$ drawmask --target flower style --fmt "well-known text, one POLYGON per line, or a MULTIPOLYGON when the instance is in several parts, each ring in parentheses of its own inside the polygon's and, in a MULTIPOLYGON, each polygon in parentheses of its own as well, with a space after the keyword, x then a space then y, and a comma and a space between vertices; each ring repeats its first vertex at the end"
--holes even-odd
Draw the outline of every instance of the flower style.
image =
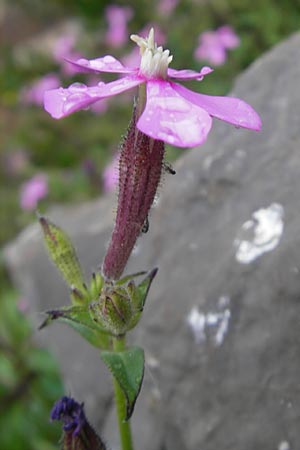
MULTIPOLYGON (((130 51, 130 53, 124 55, 121 59, 121 63, 126 66, 129 66, 138 67, 140 63, 141 57, 138 45, 130 51)), ((157 26, 156 25, 155 30, 156 43, 163 46, 166 40, 166 37, 163 31, 157 26)), ((150 23, 148 23, 140 30, 138 34, 142 36, 147 35, 148 35, 152 27, 154 26, 150 23)))
POLYGON ((258 115, 250 105, 237 98, 205 95, 194 92, 171 80, 176 79, 181 81, 196 80, 201 81, 207 75, 212 72, 211 68, 205 66, 198 72, 191 70, 176 70, 168 67, 172 59, 169 51, 157 46, 154 40, 154 30, 151 29, 146 39, 133 34, 131 38, 140 48, 141 58, 140 67, 131 68, 123 66, 120 61, 109 55, 91 60, 81 59, 72 63, 76 66, 81 68, 83 72, 102 72, 123 74, 123 78, 107 83, 99 82, 97 86, 89 87, 81 83, 74 83, 66 89, 60 88, 45 92, 44 101, 45 109, 56 119, 62 118, 74 112, 88 107, 99 100, 124 92, 134 87, 146 85, 146 94, 145 105, 137 122, 137 128, 145 134, 156 140, 160 140, 178 147, 191 147, 204 143, 212 126, 212 116, 236 126, 260 131, 261 121, 258 115))
POLYGON ((220 27, 215 31, 206 31, 200 34, 199 39, 199 44, 194 53, 195 59, 200 60, 205 60, 214 65, 217 66, 221 65, 225 63, 227 57, 226 50, 236 48, 240 42, 239 38, 231 27, 227 25, 223 25, 225 26, 220 27))

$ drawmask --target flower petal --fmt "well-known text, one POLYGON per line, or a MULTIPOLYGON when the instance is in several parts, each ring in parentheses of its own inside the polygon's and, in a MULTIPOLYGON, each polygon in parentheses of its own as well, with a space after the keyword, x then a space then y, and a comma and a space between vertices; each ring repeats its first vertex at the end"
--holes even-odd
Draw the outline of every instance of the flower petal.
POLYGON ((79 68, 83 72, 98 72, 117 73, 121 73, 125 74, 136 73, 138 69, 129 68, 124 66, 119 60, 110 55, 107 55, 103 57, 90 60, 82 58, 76 61, 66 60, 71 64, 79 68))
POLYGON ((203 143, 206 139, 212 124, 212 120, 208 113, 203 109, 189 102, 176 92, 174 88, 175 84, 173 83, 161 80, 152 80, 147 82, 147 97, 146 106, 136 126, 146 134, 155 139, 164 141, 172 145, 180 147, 192 147, 203 143))
POLYGON ((52 117, 58 119, 69 115, 74 112, 88 107, 97 101, 107 97, 109 97, 130 89, 142 83, 144 81, 137 77, 129 77, 129 76, 106 84, 101 81, 96 87, 88 87, 81 83, 74 83, 66 89, 62 88, 46 91, 44 95, 44 107, 47 112, 51 114, 52 117))
POLYGON ((177 70, 169 68, 168 71, 168 76, 174 78, 182 80, 195 80, 202 81, 205 75, 209 74, 209 73, 213 72, 213 69, 207 66, 204 66, 200 71, 200 72, 195 71, 186 69, 184 70, 177 70))
POLYGON ((211 96, 200 94, 189 90, 182 86, 175 84, 175 90, 187 100, 204 109, 212 116, 236 126, 256 130, 254 131, 259 131, 262 125, 260 117, 252 107, 241 99, 231 97, 211 96))

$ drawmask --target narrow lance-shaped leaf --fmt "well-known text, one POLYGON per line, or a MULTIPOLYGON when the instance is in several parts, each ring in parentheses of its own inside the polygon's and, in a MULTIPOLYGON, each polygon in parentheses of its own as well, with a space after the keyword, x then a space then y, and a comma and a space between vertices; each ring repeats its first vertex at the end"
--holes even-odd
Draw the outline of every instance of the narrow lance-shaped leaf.
MULTIPOLYGON (((81 268, 74 248, 70 239, 64 231, 44 217, 40 215, 39 219, 44 235, 44 241, 50 257, 53 262, 61 273, 63 277, 70 287, 76 287, 79 291, 83 289, 84 280, 81 268)), ((76 304, 76 297, 79 303, 78 297, 70 296, 76 304)))
POLYGON ((126 415, 123 420, 129 420, 133 412, 136 400, 139 394, 143 380, 144 370, 144 350, 138 347, 131 347, 126 350, 119 352, 101 351, 101 358, 112 373, 122 390, 126 399, 126 415))

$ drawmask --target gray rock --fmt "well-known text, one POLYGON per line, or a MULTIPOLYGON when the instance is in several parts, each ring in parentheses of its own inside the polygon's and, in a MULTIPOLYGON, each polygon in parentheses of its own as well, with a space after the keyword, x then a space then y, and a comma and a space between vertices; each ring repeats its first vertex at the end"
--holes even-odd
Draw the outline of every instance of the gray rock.
MULTIPOLYGON (((300 139, 299 128, 300 106, 300 35, 296 34, 266 54, 238 78, 233 94, 249 102, 260 114, 263 120, 263 131, 259 133, 235 129, 223 123, 216 123, 207 143, 200 148, 185 152, 176 165, 177 176, 165 178, 158 203, 151 213, 149 234, 141 238, 128 266, 128 272, 159 266, 159 272, 151 290, 142 321, 129 336, 130 340, 145 348, 147 359, 145 382, 137 404, 133 420, 136 448, 146 450, 183 450, 296 449, 300 446, 299 415, 300 275, 300 217, 298 213, 300 193, 300 139)), ((113 449, 118 448, 116 426, 111 401, 111 390, 107 373, 96 353, 65 327, 56 325, 40 334, 60 361, 68 390, 87 404, 88 412, 113 449)), ((46 258, 37 227, 33 225, 6 249, 6 257, 15 281, 32 303, 35 310, 39 311, 67 302, 67 290, 46 258)), ((77 246, 85 268, 90 271, 98 266, 104 254, 112 223, 112 198, 105 199, 77 208, 53 211, 52 219, 69 231, 77 246)))

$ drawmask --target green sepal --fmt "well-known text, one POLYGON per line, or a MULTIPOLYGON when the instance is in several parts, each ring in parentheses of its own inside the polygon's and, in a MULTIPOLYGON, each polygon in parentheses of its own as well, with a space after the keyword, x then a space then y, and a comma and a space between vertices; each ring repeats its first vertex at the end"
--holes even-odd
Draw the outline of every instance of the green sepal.
POLYGON ((98 299, 100 295, 104 284, 104 280, 100 273, 93 273, 92 276, 89 288, 88 289, 89 301, 94 301, 98 299))
POLYGON ((99 324, 95 323, 90 316, 89 311, 85 306, 74 306, 70 307, 67 307, 55 310, 46 311, 47 317, 38 329, 44 328, 55 321, 66 323, 76 331, 86 340, 94 346, 103 349, 107 349, 110 347, 111 339, 111 335, 105 330, 99 326, 99 324))
POLYGON ((118 352, 102 351, 100 355, 103 361, 109 369, 115 378, 123 392, 126 400, 126 415, 124 420, 128 421, 132 415, 137 398, 140 392, 144 374, 144 350, 138 347, 131 347, 123 351, 118 352))
POLYGON ((134 313, 131 320, 130 325, 130 329, 136 326, 141 317, 148 294, 150 288, 153 280, 157 274, 158 268, 154 268, 142 282, 137 286, 135 286, 134 282, 129 282, 127 288, 129 294, 132 302, 132 306, 134 313))
MULTIPOLYGON (((39 219, 43 232, 45 245, 48 251, 50 258, 56 266, 69 286, 75 288, 79 291, 83 291, 84 279, 83 274, 77 257, 76 252, 70 239, 64 231, 44 217, 40 215, 39 219)), ((78 304, 72 295, 71 300, 78 304)))
POLYGON ((148 272, 146 271, 142 271, 132 274, 128 275, 116 281, 115 280, 115 285, 122 285, 126 283, 134 278, 144 275, 148 272))

